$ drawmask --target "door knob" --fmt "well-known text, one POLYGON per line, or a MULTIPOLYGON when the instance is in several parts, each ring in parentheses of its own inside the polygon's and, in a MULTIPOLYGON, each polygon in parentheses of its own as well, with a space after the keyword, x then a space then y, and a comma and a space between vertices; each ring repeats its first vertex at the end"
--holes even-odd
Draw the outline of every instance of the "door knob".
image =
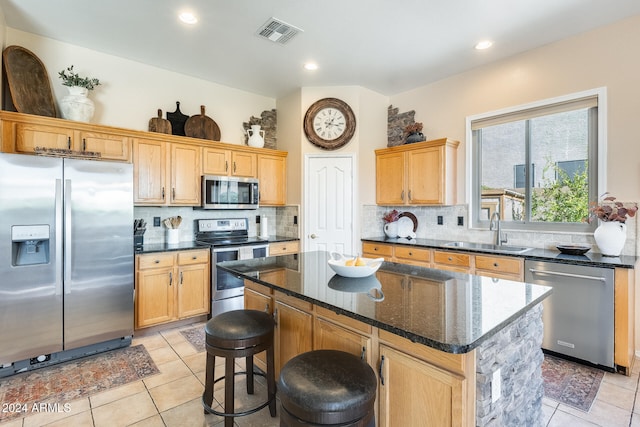
POLYGON ((318 236, 314 234, 311 234, 310 237, 312 239, 316 239, 318 236))

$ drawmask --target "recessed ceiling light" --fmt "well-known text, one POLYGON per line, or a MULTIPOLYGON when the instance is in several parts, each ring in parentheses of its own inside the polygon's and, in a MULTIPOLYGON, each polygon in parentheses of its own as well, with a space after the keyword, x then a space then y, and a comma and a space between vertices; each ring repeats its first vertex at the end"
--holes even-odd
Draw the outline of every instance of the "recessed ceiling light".
POLYGON ((475 49, 479 50, 483 50, 488 48, 491 47, 493 43, 492 42, 488 40, 478 42, 475 46, 475 49))
POLYGON ((183 22, 187 24, 191 24, 192 25, 198 22, 197 18, 193 13, 189 12, 183 12, 179 14, 179 19, 183 22))
POLYGON ((304 64, 304 68, 311 71, 316 70, 318 69, 318 65, 316 63, 310 62, 308 62, 304 64))

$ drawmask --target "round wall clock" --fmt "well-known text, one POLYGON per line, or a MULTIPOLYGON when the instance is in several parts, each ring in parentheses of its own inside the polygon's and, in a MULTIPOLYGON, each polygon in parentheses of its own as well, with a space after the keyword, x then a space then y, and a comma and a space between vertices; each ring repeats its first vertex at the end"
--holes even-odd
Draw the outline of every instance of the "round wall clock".
POLYGON ((351 108, 344 101, 334 98, 325 98, 317 101, 310 106, 305 115, 303 127, 307 139, 313 144, 327 150, 333 150, 341 147, 347 144, 354 135, 356 124, 355 116, 351 108))

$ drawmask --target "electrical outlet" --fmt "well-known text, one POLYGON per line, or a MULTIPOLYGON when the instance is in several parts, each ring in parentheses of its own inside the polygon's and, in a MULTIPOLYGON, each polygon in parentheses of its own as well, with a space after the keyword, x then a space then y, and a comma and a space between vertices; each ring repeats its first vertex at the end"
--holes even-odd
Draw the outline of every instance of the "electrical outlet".
POLYGON ((501 373, 500 368, 493 373, 491 383, 491 399, 492 403, 496 402, 501 396, 501 373))
POLYGON ((297 215, 294 215, 293 220, 293 224, 296 225, 298 224, 298 219, 297 215))
POLYGON ((439 225, 443 225, 443 216, 439 215, 437 217, 437 224, 439 225))
POLYGON ((464 224, 464 217, 462 216, 458 216, 457 219, 457 225, 459 226, 463 226, 464 224))
POLYGON ((260 221, 261 219, 259 215, 256 215, 256 224, 260 224, 260 221))
POLYGON ((159 217, 153 217, 153 226, 156 227, 160 227, 160 222, 161 218, 159 217))

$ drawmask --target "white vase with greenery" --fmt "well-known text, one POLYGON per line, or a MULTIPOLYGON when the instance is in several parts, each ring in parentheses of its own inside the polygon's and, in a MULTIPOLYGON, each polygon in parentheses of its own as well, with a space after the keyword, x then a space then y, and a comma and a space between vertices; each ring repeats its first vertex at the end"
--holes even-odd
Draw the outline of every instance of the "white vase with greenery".
POLYGON ((638 209, 638 206, 625 207, 623 203, 616 201, 615 197, 610 196, 603 199, 602 203, 593 202, 589 209, 590 214, 588 220, 590 222, 594 219, 598 219, 600 224, 594 232, 594 239, 601 253, 606 256, 620 256, 626 241, 626 224, 627 216, 634 217, 638 209))
POLYGON ((59 72, 59 76, 62 80, 64 85, 68 87, 69 94, 63 97, 60 103, 61 114, 63 118, 70 120, 85 122, 90 122, 95 112, 95 104, 88 96, 89 91, 94 89, 94 87, 100 85, 99 80, 94 78, 81 77, 73 71, 73 65, 59 72))

